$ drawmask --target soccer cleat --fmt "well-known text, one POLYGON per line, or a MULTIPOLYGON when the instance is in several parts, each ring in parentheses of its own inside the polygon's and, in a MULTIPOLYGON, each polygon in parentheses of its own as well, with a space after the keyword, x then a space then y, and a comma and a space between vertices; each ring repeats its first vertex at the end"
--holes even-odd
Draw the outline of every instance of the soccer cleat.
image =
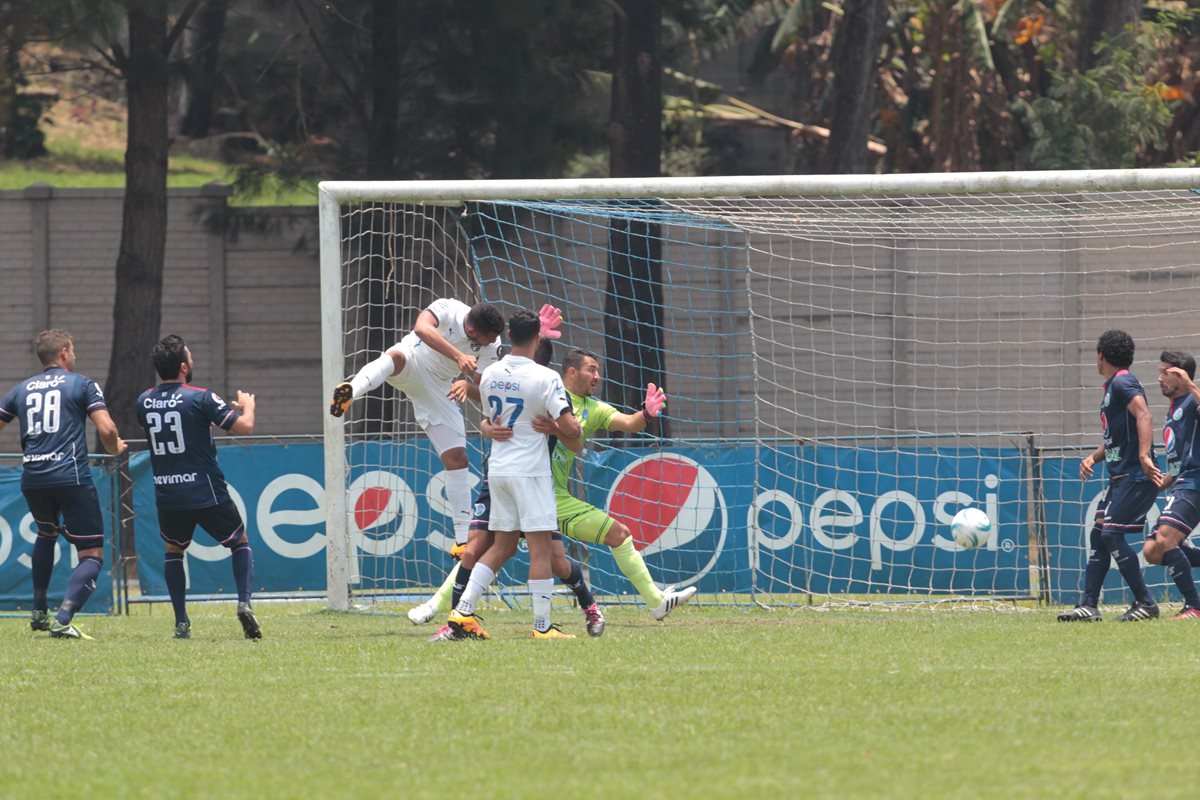
POLYGON ((449 552, 449 555, 456 560, 460 560, 467 547, 467 543, 456 543, 449 552))
POLYGON ((94 638, 82 632, 71 624, 64 625, 52 619, 49 626, 50 638, 86 640, 94 640, 94 638))
POLYGON ((175 625, 174 638, 177 639, 190 639, 190 622, 180 622, 175 625))
POLYGON ((466 615, 453 610, 449 615, 447 622, 450 627, 458 634, 460 638, 489 639, 490 637, 479 623, 479 619, 474 614, 466 615))
POLYGON ((696 594, 697 590, 694 586, 682 589, 677 591, 673 587, 669 587, 664 593, 664 598, 661 604, 652 611, 655 620, 660 621, 664 619, 677 607, 685 604, 696 594))
POLYGON ((1170 618, 1173 620, 1177 620, 1200 619, 1200 608, 1185 606, 1179 613, 1177 613, 1170 618))
POLYGON ((1123 622, 1149 620, 1159 617, 1159 609, 1156 603, 1143 604, 1135 601, 1117 620, 1123 622))
POLYGON ((246 639, 257 640, 262 639, 262 635, 261 628, 249 603, 239 602, 237 610, 237 617, 242 626, 244 633, 246 639))
POLYGON ((1057 620, 1060 622, 1096 622, 1101 621, 1102 617, 1100 613, 1096 607, 1081 605, 1076 606, 1071 610, 1058 615, 1057 620))
POLYGON ((334 390, 329 411, 330 415, 336 418, 340 418, 346 413, 353 400, 353 389, 350 381, 343 381, 336 386, 334 390))
POLYGON ((411 623, 415 625, 422 625, 431 621, 437 612, 436 608, 427 603, 422 603, 408 610, 407 616, 411 623))
POLYGON ((584 613, 586 621, 586 628, 589 636, 596 638, 602 636, 605 628, 605 618, 594 601, 590 606, 584 609, 584 613))
POLYGON ((564 632, 556 625, 551 625, 547 630, 543 632, 536 629, 532 629, 532 638, 541 640, 550 639, 572 639, 577 638, 572 634, 568 634, 564 632))
POLYGON ((427 641, 431 642, 450 641, 457 641, 465 639, 470 637, 465 635, 461 635, 453 628, 448 623, 440 627, 436 633, 429 637, 427 641))
POLYGON ((36 632, 41 631, 50 631, 50 617, 48 610, 34 610, 31 615, 30 625, 32 630, 36 632))

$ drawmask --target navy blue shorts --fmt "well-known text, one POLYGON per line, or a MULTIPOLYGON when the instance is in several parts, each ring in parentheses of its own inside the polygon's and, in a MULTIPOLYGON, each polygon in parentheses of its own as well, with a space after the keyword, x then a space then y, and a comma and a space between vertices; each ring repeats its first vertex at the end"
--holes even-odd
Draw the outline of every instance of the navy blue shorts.
POLYGON ((89 481, 85 484, 21 489, 25 498, 39 535, 53 537, 60 533, 78 550, 102 548, 104 543, 104 533, 103 518, 94 485, 89 481))
POLYGON ((239 512, 231 499, 219 505, 193 509, 170 509, 159 506, 158 511, 160 535, 165 542, 186 549, 192 541, 197 524, 220 544, 231 548, 244 532, 244 524, 239 512))
MULTIPOLYGON (((488 480, 484 478, 479 491, 475 499, 469 530, 476 530, 489 531, 490 515, 490 492, 488 480)), ((562 541, 563 537, 561 533, 556 531, 552 535, 552 540, 562 541)))
POLYGON ((1131 482, 1127 479, 1109 485, 1105 502, 1102 506, 1103 510, 1102 530, 1106 533, 1114 533, 1123 535, 1144 533, 1147 514, 1157 499, 1158 489, 1151 481, 1131 482))
POLYGON ((1200 490, 1184 489, 1175 489, 1168 495, 1164 509, 1160 515, 1159 520, 1159 525, 1167 525, 1188 535, 1200 524, 1200 490))

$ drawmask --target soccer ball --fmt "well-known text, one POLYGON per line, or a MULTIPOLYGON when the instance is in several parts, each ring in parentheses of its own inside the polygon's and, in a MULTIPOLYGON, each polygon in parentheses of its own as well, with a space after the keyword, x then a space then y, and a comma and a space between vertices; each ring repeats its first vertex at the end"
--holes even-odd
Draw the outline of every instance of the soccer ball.
POLYGON ((961 548, 974 548, 979 547, 986 543, 991 532, 992 524, 986 513, 977 508, 969 507, 960 510, 953 518, 951 524, 951 533, 954 540, 961 548))

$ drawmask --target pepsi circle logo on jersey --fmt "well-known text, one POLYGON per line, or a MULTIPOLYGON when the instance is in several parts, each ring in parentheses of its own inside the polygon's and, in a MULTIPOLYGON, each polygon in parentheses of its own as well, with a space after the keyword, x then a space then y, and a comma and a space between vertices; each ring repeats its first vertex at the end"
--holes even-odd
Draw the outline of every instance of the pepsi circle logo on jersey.
POLYGON ((1168 452, 1172 452, 1175 450, 1176 436, 1174 430, 1169 427, 1165 427, 1163 433, 1164 447, 1168 452))
POLYGON ((610 488, 606 505, 607 513, 630 529, 636 545, 657 579, 668 584, 689 585, 696 582, 710 571, 720 558, 728 533, 728 516, 725 499, 713 475, 691 458, 675 454, 655 454, 638 458, 622 469, 610 488))

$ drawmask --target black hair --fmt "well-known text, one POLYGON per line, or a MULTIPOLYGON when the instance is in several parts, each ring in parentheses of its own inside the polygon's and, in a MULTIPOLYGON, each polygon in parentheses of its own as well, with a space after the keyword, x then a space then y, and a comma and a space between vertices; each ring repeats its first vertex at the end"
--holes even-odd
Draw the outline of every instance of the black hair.
POLYGON ((599 363, 598 357, 592 353, 576 347, 567 354, 563 361, 563 371, 573 368, 577 370, 581 369, 584 363, 584 358, 591 358, 599 363))
POLYGON ((1121 330, 1108 330, 1100 336, 1097 346, 1097 352, 1112 366, 1118 369, 1126 369, 1133 363, 1135 350, 1135 342, 1129 334, 1121 330))
POLYGON ((481 303, 472 307, 466 317, 465 322, 475 328, 477 332, 499 335, 504 332, 504 319, 500 311, 493 304, 481 303))
POLYGON ((1195 379, 1196 363, 1195 358, 1191 355, 1182 351, 1163 351, 1160 355, 1160 361, 1174 367, 1184 370, 1191 379, 1195 379))
POLYGON ((160 378, 164 380, 174 380, 178 378, 183 364, 187 362, 186 343, 182 337, 173 334, 165 337, 153 347, 151 355, 155 369, 160 378))
POLYGON ((539 343, 534 355, 533 360, 539 365, 548 367, 553 359, 553 340, 548 338, 542 338, 539 343))
POLYGON ((529 345, 539 336, 541 324, 538 316, 531 311, 521 310, 511 315, 508 322, 509 337, 511 345, 518 347, 529 345))

